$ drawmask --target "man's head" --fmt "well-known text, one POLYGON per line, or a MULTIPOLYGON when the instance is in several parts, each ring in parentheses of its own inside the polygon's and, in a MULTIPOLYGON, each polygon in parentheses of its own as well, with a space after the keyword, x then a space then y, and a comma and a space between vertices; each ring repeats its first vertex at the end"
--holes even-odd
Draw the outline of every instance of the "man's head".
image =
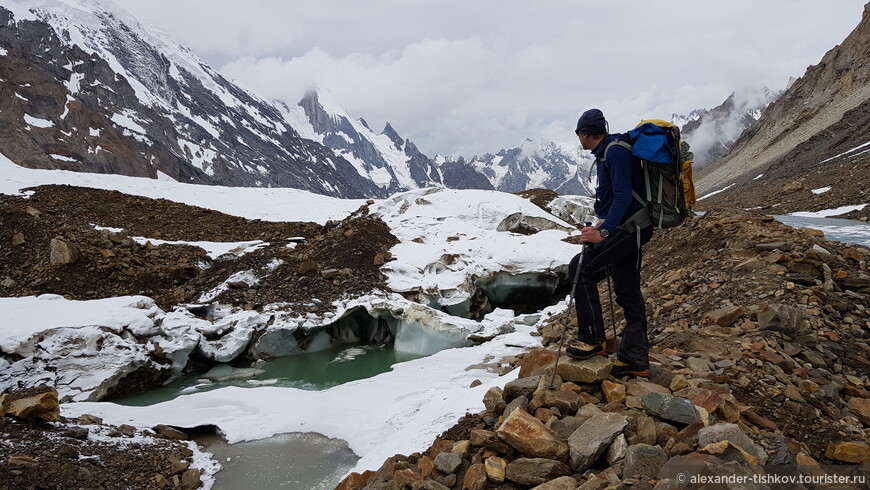
POLYGON ((593 150, 600 144, 608 132, 608 124, 602 112, 598 109, 591 109, 584 112, 579 119, 575 133, 579 137, 582 147, 587 150, 593 150))

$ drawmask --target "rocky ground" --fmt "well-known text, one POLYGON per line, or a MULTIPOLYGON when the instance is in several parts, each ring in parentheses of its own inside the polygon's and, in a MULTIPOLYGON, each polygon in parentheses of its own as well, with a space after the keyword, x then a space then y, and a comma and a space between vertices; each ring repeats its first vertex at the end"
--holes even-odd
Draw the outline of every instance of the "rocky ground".
POLYGON ((99 418, 87 416, 72 420, 60 417, 57 394, 52 388, 38 387, 10 394, 3 394, 0 402, 0 489, 89 488, 193 489, 201 487, 203 471, 192 466, 194 453, 186 441, 187 435, 170 427, 159 426, 147 431, 138 430, 131 426, 105 426, 99 418))
MULTIPOLYGON (((688 470, 707 475, 762 474, 766 463, 768 471, 868 475, 870 471, 870 376, 870 276, 867 271, 867 248, 827 241, 815 230, 789 228, 761 214, 712 212, 679 228, 659 233, 645 249, 644 273, 653 363, 650 380, 609 377, 610 364, 602 358, 579 363, 562 357, 553 390, 548 387, 563 317, 540 329, 546 348, 530 352, 515 364, 522 367, 519 379, 485 395, 486 412, 470 414, 419 454, 393 456, 378 470, 349 476, 338 488, 484 489, 667 488, 678 486, 679 473, 688 470)), ((850 484, 825 488, 861 488, 867 485, 850 484)), ((803 488, 795 485, 774 485, 769 488, 803 488)), ((616 306, 616 328, 623 324, 616 306)))
POLYGON ((343 295, 367 292, 384 284, 378 265, 389 259, 387 251, 397 242, 382 221, 368 217, 367 206, 342 221, 321 225, 314 223, 278 223, 249 220, 174 202, 126 195, 119 192, 66 186, 41 186, 28 198, 0 195, 0 296, 22 296, 53 293, 80 300, 139 294, 152 297, 160 306, 169 309, 178 304, 196 303, 201 295, 226 281, 235 272, 251 270, 258 274, 269 267, 269 275, 252 288, 243 283, 231 283, 229 289, 214 299, 220 303, 251 307, 278 302, 293 304, 299 312, 316 312, 343 295), (158 240, 232 242, 259 240, 269 244, 240 257, 230 254, 212 260, 198 247, 186 245, 154 245, 136 243, 131 237, 144 237, 158 240), (96 230, 96 226, 124 231, 96 230), (319 297, 320 304, 309 301, 319 297))
MULTIPOLYGON (((547 365, 552 364, 562 317, 540 330, 546 348, 522 356, 523 377, 486 397, 487 412, 469 415, 420 454, 391 458, 379 471, 349 477, 341 488, 527 488, 546 483, 541 489, 668 485, 669 467, 728 462, 750 472, 756 462, 834 465, 853 470, 870 459, 867 429, 870 425, 870 330, 868 248, 826 241, 817 231, 791 229, 755 211, 713 211, 678 228, 657 234, 645 250, 644 275, 654 366, 650 381, 612 378, 603 357, 584 367, 563 359, 554 390, 548 389, 547 365), (607 428, 607 433, 583 436, 583 422, 597 417, 591 427, 607 428)), ((82 300, 137 293, 154 297, 163 308, 192 302, 239 270, 272 270, 255 287, 233 283, 216 301, 256 309, 266 303, 289 302, 301 311, 317 311, 343 294, 367 292, 384 284, 379 269, 396 240, 382 222, 369 216, 366 205, 344 221, 324 224, 251 221, 170 202, 90 189, 44 185, 28 199, 0 195, 0 296, 55 293, 82 300), (184 245, 139 245, 132 236, 166 240, 263 241, 270 244, 245 255, 210 259, 200 248, 184 245), (95 230, 94 224, 124 231, 95 230)), ((158 437, 131 444, 93 444, 80 438, 87 421, 27 422, 13 416, 0 421, 0 475, 8 488, 133 487, 183 487, 185 471, 172 462, 187 457, 176 440, 158 437), (105 473, 134 480, 100 480, 105 473), (92 471, 99 460, 112 471, 92 471), (76 471, 58 471, 75 460, 76 471)), ((124 440, 129 429, 94 426, 86 430, 124 440)), ((534 191, 526 196, 544 208, 554 194, 534 191)), ((621 329, 620 308, 614 322, 621 329)))

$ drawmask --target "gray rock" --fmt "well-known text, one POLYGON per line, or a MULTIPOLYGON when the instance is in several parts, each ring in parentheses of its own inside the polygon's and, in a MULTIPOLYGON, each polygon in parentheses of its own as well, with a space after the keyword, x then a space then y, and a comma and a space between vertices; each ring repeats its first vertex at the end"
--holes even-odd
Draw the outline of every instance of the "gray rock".
POLYGON ((442 452, 437 455, 434 461, 434 465, 436 469, 444 473, 449 474, 454 473, 456 470, 462 463, 463 456, 459 453, 450 453, 442 452))
POLYGON ((662 468, 668 460, 668 458, 663 449, 659 446, 653 446, 645 444, 639 444, 628 447, 625 457, 625 462, 624 477, 656 477, 662 468))
POLYGON ((643 407, 654 414, 659 418, 688 425, 700 419, 696 409, 692 402, 686 399, 670 395, 654 392, 644 395, 641 399, 641 403, 643 407))
POLYGON ((520 396, 513 399, 506 407, 502 415, 506 418, 514 411, 519 408, 524 409, 528 406, 529 400, 524 396, 520 396))
POLYGON ((761 464, 765 464, 768 458, 767 453, 743 432, 738 425, 734 424, 724 423, 702 428, 698 433, 699 446, 702 447, 722 441, 728 441, 737 446, 758 459, 761 464))
POLYGON ((523 396, 530 400, 539 385, 542 376, 530 376, 525 378, 521 378, 507 383, 504 388, 504 400, 509 403, 518 397, 523 396))
POLYGON ((591 466, 617 436, 623 432, 628 423, 626 416, 616 413, 601 413, 590 418, 568 438, 571 466, 577 472, 583 472, 591 466))
POLYGON ((615 462, 625 458, 629 446, 625 437, 624 434, 620 434, 607 449, 605 457, 609 465, 613 465, 615 462))

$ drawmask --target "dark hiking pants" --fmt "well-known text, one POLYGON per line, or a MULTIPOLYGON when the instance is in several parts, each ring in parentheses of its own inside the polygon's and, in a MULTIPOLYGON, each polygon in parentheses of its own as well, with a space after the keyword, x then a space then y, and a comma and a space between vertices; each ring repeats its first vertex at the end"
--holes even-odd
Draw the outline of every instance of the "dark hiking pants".
MULTIPOLYGON (((606 268, 610 266, 617 304, 623 308, 626 324, 617 358, 623 362, 647 364, 649 349, 647 334, 647 323, 645 305, 640 286, 640 262, 641 250, 638 246, 636 233, 627 233, 617 229, 611 237, 587 249, 581 265, 574 292, 578 327, 578 339, 589 344, 600 344, 606 340, 605 328, 598 288, 598 282, 606 277, 606 268)), ((574 280, 581 254, 577 254, 569 264, 569 280, 574 280)), ((648 242, 652 236, 652 227, 647 227, 640 232, 641 246, 648 242)))

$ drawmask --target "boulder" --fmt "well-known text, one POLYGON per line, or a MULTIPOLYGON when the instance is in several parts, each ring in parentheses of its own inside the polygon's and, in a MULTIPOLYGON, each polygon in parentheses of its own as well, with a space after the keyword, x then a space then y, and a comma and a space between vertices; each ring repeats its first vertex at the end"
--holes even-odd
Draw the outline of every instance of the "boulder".
POLYGON ((46 386, 37 387, 11 393, 4 397, 2 405, 6 415, 11 415, 21 419, 30 420, 41 420, 51 422, 60 420, 60 410, 58 396, 58 392, 53 388, 46 386))
POLYGON ((699 446, 703 447, 723 441, 728 441, 739 447, 751 455, 758 459, 759 463, 763 464, 767 461, 768 457, 767 453, 743 432, 738 425, 729 423, 721 423, 700 429, 698 433, 699 446))
POLYGON ((602 356, 595 356, 586 360, 577 360, 566 357, 565 362, 560 361, 557 372, 557 374, 563 381, 567 381, 583 383, 598 383, 607 378, 613 365, 607 359, 602 356))
POLYGON ((532 398, 540 383, 543 376, 530 376, 511 381, 506 384, 504 388, 504 392, 503 396, 505 401, 509 403, 518 397, 523 396, 528 399, 532 398))
POLYGON ((606 400, 610 403, 617 402, 621 402, 625 401, 626 395, 626 390, 625 386, 619 383, 615 383, 608 380, 604 380, 601 385, 601 388, 606 400))
POLYGON ((576 430, 568 439, 568 445, 570 449, 570 464, 575 471, 581 473, 590 467, 625 428, 628 422, 626 416, 616 413, 600 413, 592 417, 576 430))
POLYGON ((569 452, 568 445, 561 441, 556 434, 537 419, 521 409, 517 409, 508 416, 496 432, 499 437, 526 456, 533 458, 544 458, 558 460, 566 460, 569 452))
POLYGON ((870 462, 870 447, 867 443, 861 442, 841 442, 830 444, 826 449, 825 456, 831 459, 851 463, 866 463, 870 462))
POLYGON ((466 472, 464 477, 462 486, 463 490, 483 490, 487 484, 487 472, 484 464, 480 463, 472 464, 466 472))
POLYGON ((550 459, 542 458, 519 458, 507 464, 506 471, 506 479, 519 484, 529 486, 542 484, 556 478, 569 475, 571 474, 571 468, 566 464, 562 462, 550 459))
POLYGON ((662 468, 669 459, 661 447, 644 444, 636 444, 628 448, 625 457, 624 477, 628 478, 641 477, 653 478, 657 476, 662 468))
POLYGON ((856 415, 866 427, 870 427, 870 399, 854 397, 847 403, 848 410, 856 415))
POLYGON ((484 461, 484 465, 487 477, 491 481, 497 483, 504 483, 506 476, 506 472, 507 462, 502 458, 493 456, 488 458, 484 461))
POLYGON ((62 239, 55 238, 50 241, 50 264, 54 266, 69 264, 77 261, 79 257, 79 249, 74 245, 62 239))
POLYGON ((535 371, 541 368, 554 364, 557 356, 557 352, 549 349, 542 349, 532 349, 523 357, 522 364, 518 377, 522 378, 530 376, 535 371))
POLYGON ((434 465, 437 470, 443 473, 450 474, 455 472, 458 467, 462 464, 463 454, 458 453, 441 452, 443 453, 438 454, 434 460, 434 465))
POLYGON ((697 411, 691 401, 687 399, 655 392, 652 392, 645 395, 641 398, 641 403, 645 409, 662 419, 676 422, 688 425, 700 419, 697 411))

